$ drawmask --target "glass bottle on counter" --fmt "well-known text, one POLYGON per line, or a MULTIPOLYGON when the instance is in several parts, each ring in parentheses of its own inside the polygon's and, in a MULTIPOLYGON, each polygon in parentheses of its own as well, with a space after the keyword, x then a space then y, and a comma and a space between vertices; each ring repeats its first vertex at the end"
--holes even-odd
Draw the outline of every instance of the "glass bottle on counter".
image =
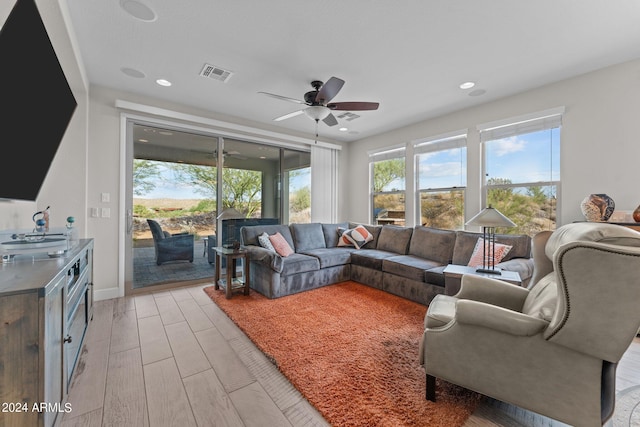
POLYGON ((78 244, 79 242, 78 230, 74 227, 75 219, 73 216, 68 216, 66 226, 67 230, 68 248, 72 248, 78 244))

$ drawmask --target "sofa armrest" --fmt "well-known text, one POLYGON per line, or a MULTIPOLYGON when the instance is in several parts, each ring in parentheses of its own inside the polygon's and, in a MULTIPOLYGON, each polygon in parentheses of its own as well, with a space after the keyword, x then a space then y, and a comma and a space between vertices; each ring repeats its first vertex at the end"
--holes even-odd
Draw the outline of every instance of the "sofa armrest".
POLYGON ((517 311, 521 311, 525 300, 529 294, 529 290, 516 285, 499 280, 475 275, 467 274, 462 276, 460 290, 454 297, 461 299, 472 300, 494 305, 508 309, 517 311))
POLYGON ((465 324, 483 327, 512 335, 521 336, 531 336, 539 333, 548 326, 548 322, 542 319, 524 314, 518 312, 482 302, 467 300, 458 300, 456 306, 456 321, 461 324, 465 324))
POLYGON ((277 273, 281 273, 283 269, 283 262, 282 257, 275 252, 269 250, 258 246, 252 245, 248 245, 243 248, 248 251, 249 260, 252 261, 259 262, 269 267, 277 273))

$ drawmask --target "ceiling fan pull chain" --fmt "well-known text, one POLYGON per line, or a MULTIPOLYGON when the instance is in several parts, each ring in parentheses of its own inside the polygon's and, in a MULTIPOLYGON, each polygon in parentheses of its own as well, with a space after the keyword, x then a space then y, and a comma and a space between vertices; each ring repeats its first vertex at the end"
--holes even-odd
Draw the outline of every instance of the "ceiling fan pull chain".
POLYGON ((318 127, 319 119, 316 118, 315 120, 316 126, 315 125, 316 129, 315 140, 315 144, 317 144, 318 134, 318 127))

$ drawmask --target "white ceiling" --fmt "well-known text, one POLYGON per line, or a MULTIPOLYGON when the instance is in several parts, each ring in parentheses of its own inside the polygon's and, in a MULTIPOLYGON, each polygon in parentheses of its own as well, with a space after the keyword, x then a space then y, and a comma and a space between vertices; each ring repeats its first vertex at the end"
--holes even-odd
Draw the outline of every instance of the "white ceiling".
POLYGON ((67 4, 82 57, 90 83, 184 104, 216 113, 315 135, 315 123, 303 114, 277 123, 272 119, 304 107, 257 93, 263 91, 298 99, 311 89, 310 82, 335 76, 347 81, 334 101, 380 101, 379 110, 359 112, 360 118, 331 127, 320 122, 319 133, 322 138, 346 141, 360 139, 590 71, 640 57, 640 0, 320 0, 239 0, 233 1, 199 0, 137 0, 152 9, 156 17, 151 23, 133 17, 120 5, 137 6, 130 0, 61 0, 67 4), (198 76, 205 62, 234 72, 226 83, 198 76), (143 71, 144 78, 133 78, 121 72, 122 67, 143 71), (472 90, 461 90, 457 85, 468 80, 478 83, 472 90), (160 77, 171 81, 172 87, 161 87, 154 82, 160 77), (480 96, 469 96, 475 91, 487 91, 480 96), (349 128, 349 132, 339 132, 341 125, 349 128))

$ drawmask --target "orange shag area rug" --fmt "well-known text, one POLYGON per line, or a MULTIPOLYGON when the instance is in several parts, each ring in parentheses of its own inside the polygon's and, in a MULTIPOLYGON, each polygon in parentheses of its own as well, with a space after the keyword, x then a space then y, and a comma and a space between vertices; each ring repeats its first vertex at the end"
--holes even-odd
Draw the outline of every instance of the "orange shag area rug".
POLYGON ((203 289, 212 299, 277 366, 289 380, 323 416, 332 426, 409 426, 452 427, 461 426, 477 406, 479 395, 443 381, 437 380, 437 403, 425 400, 425 372, 419 364, 418 349, 427 307, 371 287, 352 282, 346 282, 271 300, 254 291, 249 296, 237 295, 227 301, 223 291, 208 287, 203 289))

